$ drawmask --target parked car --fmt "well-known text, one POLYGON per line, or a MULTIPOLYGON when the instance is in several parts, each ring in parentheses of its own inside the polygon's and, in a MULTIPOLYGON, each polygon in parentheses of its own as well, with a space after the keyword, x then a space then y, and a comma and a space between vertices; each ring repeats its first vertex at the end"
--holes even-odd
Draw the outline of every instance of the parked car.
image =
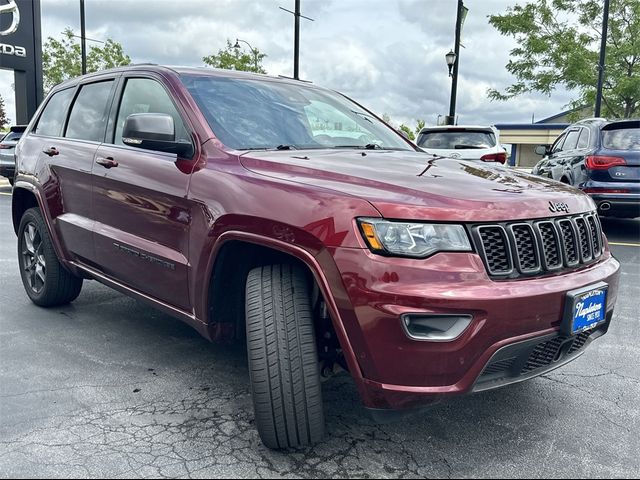
POLYGON ((15 155, 14 157, 15 147, 25 130, 26 126, 22 125, 18 125, 16 126, 12 126, 9 131, 0 141, 0 176, 3 176, 9 179, 10 184, 13 185, 14 181, 15 167, 15 155))
POLYGON ((288 448, 313 444, 324 435, 324 416, 320 377, 348 369, 366 406, 378 417, 391 412, 502 386, 534 377, 575 359, 609 328, 618 291, 619 263, 611 256, 591 199, 579 191, 549 180, 487 164, 428 156, 360 105, 338 93, 301 82, 234 71, 140 65, 86 75, 55 86, 34 116, 17 148, 17 173, 12 202, 13 223, 18 239, 19 268, 27 296, 37 305, 50 307, 71 302, 79 295, 84 279, 94 279, 185 321, 208 339, 246 341, 257 430, 268 448, 288 448), (344 145, 313 126, 318 108, 338 130, 365 132, 368 143, 344 145))
POLYGON ((595 200, 600 215, 627 218, 640 217, 640 120, 607 121, 606 119, 597 118, 580 121, 567 128, 550 147, 543 145, 536 147, 536 153, 545 157, 533 167, 532 173, 554 179, 581 189, 595 200))
POLYGON ((500 144, 498 130, 492 126, 474 126, 449 125, 441 126, 424 127, 417 136, 416 144, 429 154, 466 160, 479 160, 487 162, 493 162, 506 163, 507 157, 506 151, 500 144))

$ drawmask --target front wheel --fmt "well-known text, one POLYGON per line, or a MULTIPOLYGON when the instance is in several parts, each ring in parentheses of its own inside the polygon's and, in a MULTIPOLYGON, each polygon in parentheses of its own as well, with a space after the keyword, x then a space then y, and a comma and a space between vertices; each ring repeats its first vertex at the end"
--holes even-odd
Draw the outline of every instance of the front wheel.
POLYGON ((261 439, 267 447, 275 449, 297 448, 310 445, 321 440, 324 434, 324 416, 314 326, 307 279, 301 269, 293 265, 283 264, 255 268, 249 272, 246 287, 246 313, 248 356, 256 423, 261 439))
POLYGON ((23 284, 27 294, 34 303, 43 307, 51 307, 66 304, 76 299, 81 290, 83 279, 70 274, 60 263, 53 248, 51 239, 39 209, 31 208, 23 214, 18 231, 18 251, 20 271, 23 284))

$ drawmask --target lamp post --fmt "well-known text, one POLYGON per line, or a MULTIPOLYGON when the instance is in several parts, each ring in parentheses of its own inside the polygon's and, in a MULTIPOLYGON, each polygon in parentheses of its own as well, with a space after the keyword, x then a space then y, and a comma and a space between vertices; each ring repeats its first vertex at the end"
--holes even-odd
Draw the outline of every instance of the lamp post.
POLYGON ((606 45, 608 30, 609 6, 609 0, 604 0, 603 19, 600 54, 598 66, 598 77, 596 98, 595 107, 595 117, 600 117, 601 111, 602 94, 604 77, 606 50, 606 45))
POLYGON ((452 86, 449 114, 446 120, 446 124, 451 125, 455 124, 455 115, 457 91, 458 72, 460 52, 460 40, 464 7, 463 0, 458 0, 455 34, 455 40, 454 51, 451 51, 445 55, 446 60, 449 70, 449 74, 452 79, 452 86))
POLYGON ((257 52, 247 41, 240 39, 236 38, 236 42, 234 46, 234 48, 240 48, 239 42, 242 42, 248 45, 254 57, 254 67, 256 74, 258 71, 258 65, 257 52))
POLYGON ((81 40, 81 71, 83 75, 87 73, 87 60, 86 41, 85 18, 85 9, 84 0, 80 0, 80 6, 81 40))
POLYGON ((289 10, 279 6, 280 9, 285 11, 294 15, 294 79, 299 80, 299 54, 300 32, 300 17, 311 21, 315 21, 314 20, 301 14, 300 0, 295 0, 295 11, 289 10))

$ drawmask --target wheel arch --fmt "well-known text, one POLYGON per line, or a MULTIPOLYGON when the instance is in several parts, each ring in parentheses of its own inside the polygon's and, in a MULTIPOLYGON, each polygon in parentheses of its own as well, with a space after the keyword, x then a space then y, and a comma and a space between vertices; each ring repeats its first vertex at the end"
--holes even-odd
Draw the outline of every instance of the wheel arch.
POLYGON ((37 186, 27 181, 19 180, 14 183, 12 198, 12 219, 14 231, 17 235, 21 219, 24 213, 30 208, 39 208, 52 241, 53 247, 56 254, 63 266, 79 276, 83 274, 70 267, 63 249, 52 223, 49 210, 40 190, 37 186))
POLYGON ((228 231, 220 235, 215 245, 210 259, 206 277, 209 282, 204 300, 207 304, 203 306, 207 316, 208 332, 211 341, 235 335, 238 322, 244 322, 244 296, 246 277, 251 268, 268 264, 289 262, 301 265, 317 286, 326 303, 333 326, 351 373, 355 380, 362 379, 362 373, 342 320, 339 309, 335 301, 333 292, 322 265, 330 260, 326 251, 313 255, 301 247, 279 240, 241 231, 228 231), (229 300, 229 294, 234 295, 230 305, 225 305, 229 300))
POLYGON ((14 231, 17 235, 21 219, 23 215, 29 208, 38 207, 41 211, 43 210, 37 190, 30 184, 21 182, 18 182, 14 187, 12 195, 12 219, 14 231))

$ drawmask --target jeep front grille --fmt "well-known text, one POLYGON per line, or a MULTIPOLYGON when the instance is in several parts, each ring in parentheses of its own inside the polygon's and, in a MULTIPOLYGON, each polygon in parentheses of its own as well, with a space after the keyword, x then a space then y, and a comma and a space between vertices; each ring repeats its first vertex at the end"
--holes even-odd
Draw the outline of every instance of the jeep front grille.
POLYGON ((578 268, 598 260, 603 252, 603 238, 600 223, 595 213, 560 217, 547 220, 538 220, 472 225, 471 230, 473 239, 491 277, 499 279, 538 275, 559 271, 578 268))

